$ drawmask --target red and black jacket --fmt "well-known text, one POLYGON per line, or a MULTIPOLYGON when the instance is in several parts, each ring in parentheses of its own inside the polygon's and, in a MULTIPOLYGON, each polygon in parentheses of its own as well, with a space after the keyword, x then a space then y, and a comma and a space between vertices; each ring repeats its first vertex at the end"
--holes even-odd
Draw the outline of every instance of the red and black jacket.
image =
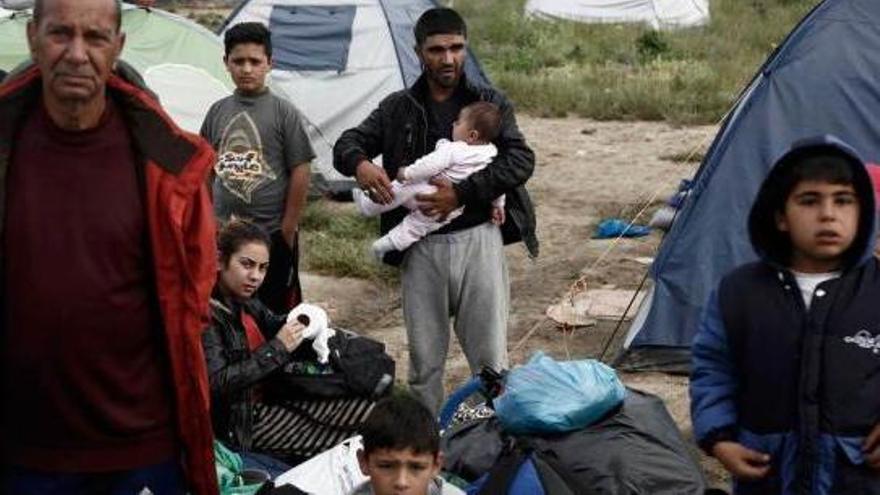
MULTIPOLYGON (((170 366, 169 375, 173 381, 178 435, 184 448, 183 457, 190 492, 195 495, 212 495, 218 493, 213 454, 213 438, 209 410, 209 388, 200 335, 209 322, 208 302, 216 276, 215 222, 206 180, 214 161, 213 149, 198 136, 182 130, 176 125, 147 90, 131 83, 118 75, 112 75, 107 84, 107 93, 119 106, 129 127, 135 153, 140 158, 154 275, 170 366)), ((42 86, 41 75, 37 67, 31 67, 14 75, 0 87, 0 230, 0 237, 4 233, 6 177, 12 154, 16 132, 26 116, 39 104, 42 86)), ((4 257, 0 248, 0 271, 3 267, 4 257)))

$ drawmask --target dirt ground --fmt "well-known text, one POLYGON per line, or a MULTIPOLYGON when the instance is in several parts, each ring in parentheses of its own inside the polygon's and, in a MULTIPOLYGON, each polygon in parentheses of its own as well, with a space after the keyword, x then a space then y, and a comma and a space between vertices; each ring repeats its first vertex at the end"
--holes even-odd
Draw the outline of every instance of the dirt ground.
MULTIPOLYGON (((582 119, 541 119, 522 116, 519 124, 537 154, 537 166, 528 187, 536 207, 541 253, 536 260, 529 259, 522 244, 506 247, 511 279, 511 306, 509 340, 512 363, 521 363, 539 349, 559 358, 598 358, 607 344, 606 361, 614 358, 627 325, 620 329, 612 343, 608 344, 616 326, 614 321, 564 332, 545 316, 547 307, 557 302, 581 276, 589 288, 637 289, 648 267, 633 258, 653 256, 661 238, 657 232, 646 237, 616 241, 590 239, 599 220, 614 216, 629 220, 641 212, 636 223, 646 224, 661 202, 675 190, 680 179, 691 177, 698 163, 673 161, 670 157, 687 155, 694 150, 705 150, 715 133, 714 126, 675 127, 662 123, 632 122, 599 122, 582 119)), ((361 280, 333 278, 306 274, 303 279, 305 298, 329 309, 334 324, 383 340, 398 363, 398 379, 405 382, 407 364, 405 334, 397 289, 361 280)), ((683 433, 691 439, 686 378, 658 373, 623 374, 626 384, 661 396, 683 433)), ((447 390, 461 384, 470 373, 457 343, 453 342, 447 365, 447 390)), ((722 485, 725 481, 719 466, 711 459, 700 457, 712 485, 722 485)))

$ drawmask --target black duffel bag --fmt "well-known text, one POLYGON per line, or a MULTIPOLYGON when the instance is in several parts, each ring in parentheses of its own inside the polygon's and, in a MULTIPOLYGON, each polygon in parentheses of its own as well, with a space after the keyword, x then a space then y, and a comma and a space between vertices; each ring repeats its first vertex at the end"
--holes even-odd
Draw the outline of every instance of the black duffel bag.
POLYGON ((505 460, 505 447, 510 443, 550 466, 568 486, 570 492, 586 495, 704 495, 706 484, 700 467, 661 399, 651 394, 628 388, 623 405, 595 423, 579 430, 566 433, 515 437, 504 433, 496 418, 482 419, 476 422, 457 425, 445 432, 441 440, 441 450, 445 453, 444 469, 471 483, 486 473, 509 477, 517 471, 498 469, 498 463, 505 460))
POLYGON ((270 396, 280 400, 291 399, 360 397, 374 399, 387 395, 391 391, 395 376, 395 362, 385 351, 384 344, 368 337, 361 336, 346 330, 336 329, 336 334, 327 341, 330 352, 328 365, 318 365, 317 356, 307 340, 294 353, 293 360, 271 377, 268 382, 268 392, 270 396))

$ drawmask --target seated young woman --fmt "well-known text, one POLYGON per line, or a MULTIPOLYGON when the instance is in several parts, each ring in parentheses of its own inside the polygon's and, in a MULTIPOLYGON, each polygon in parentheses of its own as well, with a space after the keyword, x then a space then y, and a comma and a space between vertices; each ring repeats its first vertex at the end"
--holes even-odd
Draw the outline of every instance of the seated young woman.
POLYGON ((218 235, 218 278, 211 301, 212 320, 202 339, 206 358, 212 397, 211 414, 216 438, 242 455, 246 467, 258 467, 277 475, 297 463, 329 448, 352 434, 352 430, 360 425, 372 407, 372 401, 358 398, 292 400, 288 398, 272 397, 268 384, 274 374, 302 352, 295 352, 302 342, 304 326, 297 321, 286 323, 287 315, 275 315, 254 296, 265 276, 268 265, 270 238, 259 226, 242 220, 233 220, 223 227, 218 235))

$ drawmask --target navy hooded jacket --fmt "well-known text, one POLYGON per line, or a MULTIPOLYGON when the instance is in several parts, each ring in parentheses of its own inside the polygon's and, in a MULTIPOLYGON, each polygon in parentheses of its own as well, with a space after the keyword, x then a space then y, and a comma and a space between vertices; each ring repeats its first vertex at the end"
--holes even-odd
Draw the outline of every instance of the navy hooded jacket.
POLYGON ((863 162, 851 148, 835 138, 829 136, 797 142, 776 164, 762 185, 749 216, 749 236, 762 261, 742 265, 725 276, 710 297, 692 346, 693 364, 690 389, 692 418, 697 442, 708 451, 717 441, 732 440, 771 456, 771 471, 762 481, 735 481, 735 493, 779 495, 880 494, 880 474, 865 466, 861 443, 880 419, 880 267, 872 254, 875 236, 875 203, 873 189, 863 162), (809 309, 805 305, 795 278, 787 266, 790 249, 788 234, 777 231, 773 208, 782 193, 778 179, 803 157, 819 153, 840 155, 852 166, 855 188, 860 204, 859 224, 854 241, 842 257, 842 275, 816 286, 809 309))

